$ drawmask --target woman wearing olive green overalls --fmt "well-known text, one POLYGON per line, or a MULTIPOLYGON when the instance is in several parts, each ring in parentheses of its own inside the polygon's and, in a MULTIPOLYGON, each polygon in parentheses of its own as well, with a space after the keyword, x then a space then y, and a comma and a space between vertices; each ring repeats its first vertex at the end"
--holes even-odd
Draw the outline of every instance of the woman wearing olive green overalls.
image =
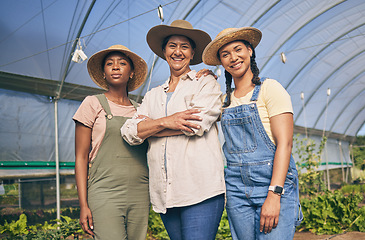
POLYGON ((137 104, 128 98, 128 90, 132 91, 139 87, 145 79, 147 71, 147 65, 140 57, 121 45, 116 45, 95 54, 88 60, 88 69, 93 82, 108 91, 104 94, 86 97, 73 118, 76 122, 75 141, 76 160, 75 165, 75 172, 80 204, 80 223, 84 231, 92 235, 96 239, 111 240, 116 239, 145 240, 147 231, 149 209, 148 172, 146 158, 147 145, 135 147, 130 146, 121 138, 120 129, 126 120, 135 114, 137 104))

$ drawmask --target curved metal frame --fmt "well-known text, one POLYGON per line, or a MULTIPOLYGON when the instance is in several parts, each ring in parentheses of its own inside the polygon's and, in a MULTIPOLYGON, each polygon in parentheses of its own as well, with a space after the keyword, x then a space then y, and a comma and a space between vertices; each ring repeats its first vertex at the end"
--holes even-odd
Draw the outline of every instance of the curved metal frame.
POLYGON ((340 2, 321 12, 312 18, 308 21, 306 22, 299 28, 294 32, 287 38, 286 39, 274 52, 273 50, 273 54, 271 54, 267 61, 264 63, 261 69, 264 69, 267 64, 286 43, 297 33, 306 26, 320 16, 326 12, 339 5, 343 3, 345 1, 341 2, 340 2))
POLYGON ((352 120, 350 121, 343 134, 346 135, 347 130, 348 130, 352 123, 354 121, 358 114, 362 112, 365 108, 365 106, 363 106, 355 115, 354 113, 352 120))
MULTIPOLYGON (((365 49, 350 58, 343 63, 328 75, 328 77, 324 78, 324 80, 317 86, 317 90, 319 88, 330 79, 332 75, 333 75, 337 72, 347 64, 360 55, 364 52, 365 52, 365 49)), ((294 124, 299 118, 299 117, 303 111, 303 109, 309 102, 315 94, 317 92, 313 92, 309 97, 308 100, 305 100, 304 106, 299 112, 297 115, 297 116, 294 121, 294 124)))
MULTIPOLYGON (((365 73, 365 70, 363 70, 350 80, 340 87, 341 89, 341 90, 337 92, 337 93, 333 95, 328 104, 329 106, 334 99, 335 99, 338 94, 342 92, 350 86, 351 82, 352 82, 358 79, 359 76, 365 73)), ((319 114, 319 116, 315 122, 313 126, 313 128, 315 128, 321 117, 321 114, 319 114)), ((319 112, 324 112, 326 107, 325 107, 319 112)), ((344 110, 339 111, 341 112, 344 110)), ((337 119, 336 120, 337 122, 337 119)))
MULTIPOLYGON (((340 112, 344 112, 345 109, 347 105, 350 105, 351 105, 354 100, 359 96, 357 94, 355 97, 350 100, 348 104, 346 104, 346 106, 343 107, 340 112)), ((336 118, 334 122, 332 123, 330 128, 329 131, 332 132, 332 130, 337 122, 339 118, 336 118)), ((360 94, 365 91, 365 86, 360 92, 360 94)), ((355 114, 353 119, 354 119, 357 117, 357 114, 355 114)), ((353 120, 350 122, 352 123, 353 120)), ((350 126, 349 124, 348 128, 350 126)))
MULTIPOLYGON (((328 44, 317 52, 317 54, 313 55, 313 57, 305 63, 288 83, 285 87, 285 88, 289 88, 292 83, 303 70, 313 61, 313 59, 317 58, 317 56, 329 47, 332 45, 330 44, 328 44)), ((340 39, 351 32, 365 25, 365 23, 364 23, 357 26, 342 34, 332 41, 330 42, 332 43, 340 41, 338 40, 340 39)))

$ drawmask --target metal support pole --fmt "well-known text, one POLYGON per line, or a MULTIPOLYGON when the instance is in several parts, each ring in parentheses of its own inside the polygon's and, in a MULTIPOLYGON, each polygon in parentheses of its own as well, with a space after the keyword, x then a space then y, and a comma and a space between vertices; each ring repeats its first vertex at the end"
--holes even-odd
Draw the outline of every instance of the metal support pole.
POLYGON ((20 179, 18 179, 18 200, 20 210, 22 207, 22 198, 21 200, 22 192, 22 188, 20 179))
POLYGON ((58 99, 55 99, 54 104, 54 108, 55 130, 55 152, 56 172, 56 196, 57 214, 57 219, 60 219, 60 178, 59 159, 59 152, 58 133, 58 99))
POLYGON ((345 178, 345 173, 344 168, 343 159, 342 144, 340 139, 339 142, 339 148, 340 156, 341 164, 342 176, 343 182, 344 182, 348 183, 347 182, 345 178))
POLYGON ((325 147, 326 166, 327 184, 327 189, 330 190, 331 190, 330 183, 330 177, 329 168, 328 157, 327 144, 327 140, 324 147, 325 147))

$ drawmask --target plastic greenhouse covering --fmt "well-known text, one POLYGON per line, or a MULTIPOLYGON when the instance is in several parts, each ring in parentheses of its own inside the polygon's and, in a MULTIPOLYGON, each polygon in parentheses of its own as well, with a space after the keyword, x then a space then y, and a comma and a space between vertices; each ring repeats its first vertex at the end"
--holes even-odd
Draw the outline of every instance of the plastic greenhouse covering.
MULTIPOLYGON (((71 60, 75 50, 80 49, 89 57, 94 53, 115 44, 125 45, 145 59, 149 67, 149 74, 144 85, 131 93, 139 100, 148 90, 161 84, 170 76, 166 62, 153 55, 146 42, 146 34, 151 27, 160 24, 168 24, 177 19, 186 19, 196 28, 204 30, 213 38, 222 30, 229 27, 254 26, 263 32, 262 41, 256 49, 257 63, 261 71, 260 75, 276 79, 286 88, 291 97, 294 109, 295 131, 302 134, 306 133, 319 141, 322 134, 328 136, 327 151, 323 158, 329 168, 352 166, 349 153, 349 146, 357 134, 364 134, 365 106, 365 1, 361 0, 204 0, 105 0, 101 1, 89 0, 38 0, 2 0, 0 4, 0 123, 0 175, 22 173, 29 173, 29 167, 34 170, 54 171, 55 158, 59 158, 61 169, 72 169, 74 160, 74 125, 72 118, 82 99, 87 95, 101 92, 88 76, 85 61, 77 63, 71 60), (163 11, 163 20, 158 15, 159 5, 163 11)), ((209 68, 219 76, 218 80, 225 93, 225 81, 222 67, 214 67, 198 64, 193 69, 209 68)))

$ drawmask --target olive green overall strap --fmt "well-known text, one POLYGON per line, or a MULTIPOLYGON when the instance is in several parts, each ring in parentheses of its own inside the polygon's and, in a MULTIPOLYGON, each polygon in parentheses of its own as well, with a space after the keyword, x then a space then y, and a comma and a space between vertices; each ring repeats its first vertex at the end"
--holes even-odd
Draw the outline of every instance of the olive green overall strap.
MULTIPOLYGON (((106 96, 103 94, 97 94, 99 95, 95 95, 98 99, 100 103, 107 115, 107 116, 109 115, 113 116, 112 115, 109 104, 108 103, 106 96)), ((139 106, 139 104, 133 100, 131 99, 129 99, 132 104, 136 110, 139 106)))
POLYGON ((133 100, 131 98, 130 101, 133 105, 135 108, 136 110, 139 106, 139 104, 133 100))
POLYGON ((97 94, 99 95, 95 95, 98 99, 100 103, 107 115, 105 116, 110 116, 108 115, 112 116, 112 115, 107 99, 105 95, 103 94, 97 94))

